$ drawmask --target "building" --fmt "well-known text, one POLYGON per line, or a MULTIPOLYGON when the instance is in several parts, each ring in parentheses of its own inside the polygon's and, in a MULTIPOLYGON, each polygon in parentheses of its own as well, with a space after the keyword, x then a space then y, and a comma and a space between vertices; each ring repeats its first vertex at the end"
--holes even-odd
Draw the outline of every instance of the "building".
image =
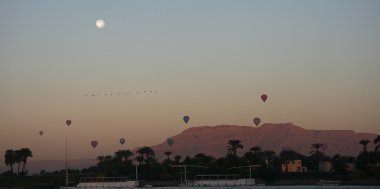
POLYGON ((303 167, 302 165, 302 161, 300 160, 290 160, 286 163, 288 164, 281 164, 281 168, 282 172, 305 172, 307 171, 307 167, 303 167))
MULTIPOLYGON (((320 162, 319 165, 319 171, 322 172, 329 172, 333 171, 333 169, 332 162, 331 162, 325 161, 327 162, 320 162)), ((356 170, 355 167, 355 163, 344 163, 345 167, 346 167, 346 171, 350 172, 354 172, 356 170)))
POLYGON ((346 167, 346 170, 350 172, 352 172, 356 171, 356 167, 355 163, 345 163, 346 167))
POLYGON ((331 172, 332 168, 332 163, 327 161, 323 162, 319 162, 319 171, 322 172, 331 172))

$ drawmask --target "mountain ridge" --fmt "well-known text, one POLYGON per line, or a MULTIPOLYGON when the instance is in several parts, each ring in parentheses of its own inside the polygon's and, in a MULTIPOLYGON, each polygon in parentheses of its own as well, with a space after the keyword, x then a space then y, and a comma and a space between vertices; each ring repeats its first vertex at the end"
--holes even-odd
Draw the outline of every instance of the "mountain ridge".
MULTIPOLYGON (((259 146, 264 150, 272 150, 278 153, 285 148, 290 148, 307 156, 311 149, 310 147, 312 143, 323 143, 327 144, 326 154, 331 156, 337 154, 353 156, 357 156, 362 149, 362 145, 358 144, 360 140, 366 139, 371 141, 368 146, 369 151, 373 149, 373 140, 378 135, 373 133, 361 133, 350 130, 325 130, 305 129, 292 123, 279 123, 275 124, 269 123, 265 123, 258 127, 230 125, 202 126, 188 128, 176 135, 169 137, 173 139, 173 145, 169 146, 166 141, 150 147, 155 151, 157 159, 161 161, 166 158, 164 151, 172 151, 172 158, 176 155, 180 155, 184 158, 187 156, 193 156, 199 153, 203 153, 207 155, 211 155, 217 158, 225 156, 227 152, 227 144, 228 140, 237 139, 241 140, 244 148, 237 151, 239 156, 243 155, 250 147, 259 146)), ((31 174, 39 173, 43 169, 47 171, 52 171, 64 169, 65 165, 65 160, 31 160, 27 162, 27 168, 31 174)), ((69 168, 78 169, 86 168, 96 165, 97 160, 93 159, 79 159, 77 160, 68 160, 69 164, 69 168)), ((10 169, 5 166, 0 168, 0 172, 10 169)))
MULTIPOLYGON (((188 156, 192 156, 198 153, 204 153, 218 158, 226 155, 227 151, 226 147, 228 140, 236 139, 241 140, 244 147, 242 150, 238 149, 238 155, 243 155, 250 148, 254 146, 259 146, 264 150, 272 150, 278 153, 285 148, 290 148, 307 156, 311 149, 311 144, 316 143, 322 143, 327 144, 326 154, 331 156, 337 154, 355 156, 363 149, 358 141, 365 139, 372 141, 377 135, 372 133, 358 133, 351 130, 324 130, 306 129, 289 122, 287 123, 267 123, 263 124, 259 127, 230 125, 202 126, 188 128, 179 134, 171 137, 174 142, 171 147, 165 142, 151 147, 156 153, 157 159, 162 160, 165 158, 164 151, 172 151, 173 155, 180 155, 183 157, 188 156)), ((374 146, 370 144, 368 146, 370 150, 374 146)))

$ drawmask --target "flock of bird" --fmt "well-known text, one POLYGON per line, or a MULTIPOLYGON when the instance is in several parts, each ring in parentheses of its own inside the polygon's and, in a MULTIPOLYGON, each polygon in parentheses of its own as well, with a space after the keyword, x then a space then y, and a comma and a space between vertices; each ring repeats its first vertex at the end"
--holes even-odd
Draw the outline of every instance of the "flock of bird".
POLYGON ((156 90, 140 90, 136 91, 121 92, 111 93, 86 93, 85 96, 87 97, 104 96, 113 96, 130 95, 143 95, 152 94, 156 94, 159 92, 156 90))

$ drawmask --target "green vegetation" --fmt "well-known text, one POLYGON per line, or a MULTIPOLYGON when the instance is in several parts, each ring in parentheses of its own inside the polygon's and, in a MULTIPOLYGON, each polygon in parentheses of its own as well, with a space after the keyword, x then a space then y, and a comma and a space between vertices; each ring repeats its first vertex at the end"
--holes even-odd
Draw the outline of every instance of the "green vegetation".
POLYGON ((5 164, 10 166, 10 173, 8 174, 14 175, 12 174, 23 175, 27 175, 26 164, 28 158, 33 156, 32 153, 32 151, 28 148, 23 148, 19 150, 8 149, 5 153, 5 164), (13 165, 16 164, 17 164, 17 173, 15 173, 13 165), (20 170, 20 165, 21 167, 21 173, 20 170))
MULTIPOLYGON (((249 178, 249 169, 245 168, 239 168, 231 169, 234 167, 255 165, 251 173, 253 177, 267 184, 273 183, 277 184, 281 183, 285 183, 290 180, 297 181, 303 181, 302 184, 309 180, 314 181, 321 179, 337 179, 349 183, 355 183, 354 181, 365 179, 375 181, 380 179, 380 135, 372 142, 376 145, 373 151, 369 150, 367 146, 370 141, 365 139, 358 142, 358 145, 363 145, 363 151, 356 157, 342 156, 338 154, 331 157, 326 155, 323 151, 325 150, 326 144, 316 143, 310 145, 310 151, 309 155, 303 155, 289 148, 283 150, 278 155, 273 151, 263 149, 257 145, 252 147, 240 157, 236 154, 238 149, 243 150, 243 145, 240 140, 231 140, 227 141, 226 152, 226 157, 217 158, 203 153, 196 154, 192 157, 182 157, 174 152, 168 151, 164 153, 166 157, 162 162, 158 162, 155 152, 149 147, 145 146, 138 149, 135 154, 130 150, 120 150, 111 155, 97 157, 98 161, 97 165, 86 169, 78 170, 69 170, 70 174, 70 182, 75 185, 81 177, 96 176, 124 176, 134 179, 136 166, 138 167, 139 179, 155 185, 177 185, 183 178, 183 169, 174 167, 171 165, 191 165, 204 166, 208 168, 200 168, 188 167, 187 172, 187 178, 190 180, 194 179, 195 175, 204 174, 239 174, 241 178, 249 178), (302 166, 308 170, 304 172, 301 170, 289 171, 288 166, 295 160, 302 160, 302 166), (331 166, 329 170, 321 171, 320 162, 328 162, 331 166)), ((15 150, 10 149, 5 152, 5 163, 11 169, 0 176, 0 186, 16 186, 28 188, 52 188, 64 184, 65 170, 62 170, 49 173, 43 170, 37 175, 27 176, 26 163, 28 157, 32 157, 32 152, 26 148, 19 150, 15 150)))

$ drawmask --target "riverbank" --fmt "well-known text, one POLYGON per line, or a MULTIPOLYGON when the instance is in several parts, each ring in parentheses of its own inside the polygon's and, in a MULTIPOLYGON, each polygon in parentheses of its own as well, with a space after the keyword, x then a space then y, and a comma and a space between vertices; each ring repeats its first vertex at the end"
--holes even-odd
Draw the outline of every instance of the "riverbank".
MULTIPOLYGON (((297 185, 317 185, 320 181, 320 179, 313 178, 311 179, 291 179, 293 180, 285 179, 279 179, 274 182, 270 183, 269 183, 261 179, 255 179, 257 185, 277 186, 280 185, 286 186, 297 185)), ((371 186, 379 186, 380 189, 380 179, 358 179, 356 180, 344 181, 340 181, 339 185, 361 185, 366 186, 364 185, 371 186)), ((145 181, 141 182, 143 186, 145 185, 149 185, 155 187, 164 187, 179 186, 181 182, 177 181, 163 181, 158 180, 154 181, 145 181)))
MULTIPOLYGON (((0 189, 55 189, 59 187, 64 185, 64 177, 46 176, 27 176, 25 177, 18 177, 3 179, 5 178, 0 178, 0 189)), ((315 178, 306 178, 302 179, 300 178, 298 179, 278 179, 275 181, 270 183, 265 181, 261 179, 256 179, 256 185, 277 186, 306 186, 304 185, 316 186, 321 179, 315 178)), ((340 181, 339 185, 348 186, 356 185, 371 186, 380 186, 380 179, 374 178, 360 178, 362 179, 344 180, 340 181)), ((164 187, 174 187, 178 186, 182 183, 177 180, 140 180, 141 186, 164 187)), ((77 182, 73 182, 72 186, 75 186, 77 182)))
MULTIPOLYGON (((272 183, 266 183, 266 182, 259 179, 256 180, 257 185, 258 184, 273 185, 315 185, 319 183, 320 181, 320 179, 311 178, 311 179, 290 180, 288 179, 279 179, 272 183)), ((356 179, 358 180, 354 180, 344 181, 340 180, 339 185, 363 185, 380 186, 380 180, 378 179, 356 179)))

